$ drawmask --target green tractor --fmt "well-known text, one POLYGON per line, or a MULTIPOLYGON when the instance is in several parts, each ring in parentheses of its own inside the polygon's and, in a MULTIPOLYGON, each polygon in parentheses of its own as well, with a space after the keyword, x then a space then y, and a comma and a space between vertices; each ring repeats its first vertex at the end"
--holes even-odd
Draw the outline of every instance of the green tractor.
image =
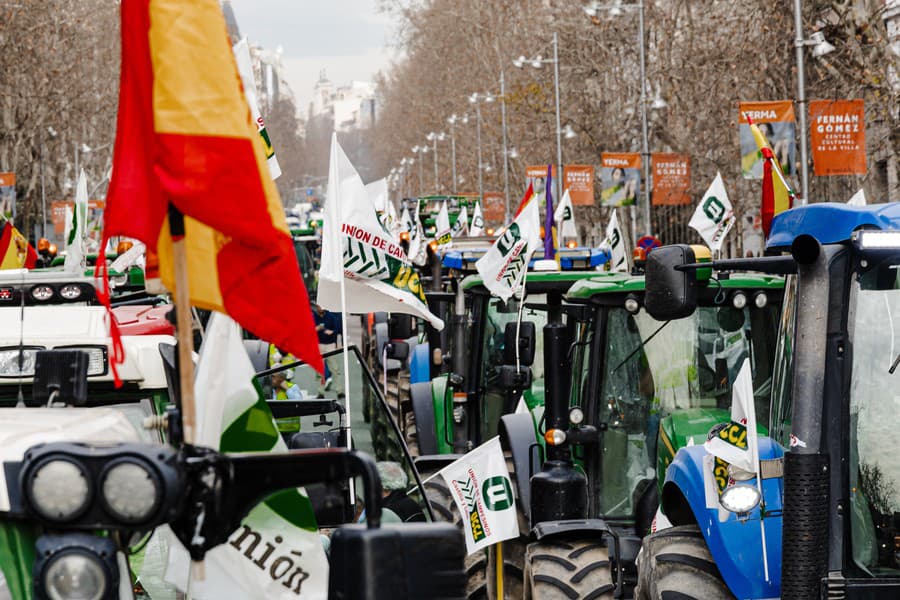
POLYGON ((543 407, 506 415, 500 418, 500 434, 516 468, 519 505, 524 512, 530 536, 524 559, 524 594, 526 598, 630 598, 637 580, 635 562, 642 538, 651 530, 659 504, 659 490, 665 470, 679 447, 703 443, 711 426, 728 419, 733 381, 744 358, 750 356, 754 366, 754 389, 757 402, 765 408, 771 387, 777 327, 784 284, 780 277, 725 274, 698 292, 698 310, 689 319, 655 320, 644 310, 645 280, 641 275, 607 274, 574 283, 564 298, 549 303, 543 323, 543 407))

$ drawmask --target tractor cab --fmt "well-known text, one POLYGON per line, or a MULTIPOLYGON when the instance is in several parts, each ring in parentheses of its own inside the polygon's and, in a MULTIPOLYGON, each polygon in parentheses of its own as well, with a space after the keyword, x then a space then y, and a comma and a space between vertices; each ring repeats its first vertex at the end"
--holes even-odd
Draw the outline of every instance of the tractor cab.
POLYGON ((816 204, 793 209, 776 216, 767 243, 768 257, 699 262, 694 247, 674 246, 658 248, 647 257, 648 312, 657 316, 691 316, 697 309, 697 279, 699 271, 739 269, 788 274, 783 311, 778 325, 771 394, 770 436, 758 438, 758 465, 745 472, 726 460, 719 486, 714 472, 707 473, 702 465, 723 459, 702 445, 681 448, 668 468, 660 502, 675 527, 646 538, 637 591, 650 598, 665 597, 666 592, 684 592, 663 554, 678 553, 717 565, 702 579, 722 597, 757 598, 778 596, 803 599, 896 597, 900 591, 900 564, 898 558, 900 462, 883 440, 895 428, 899 405, 892 398, 898 351, 892 342, 900 331, 896 316, 900 306, 900 206, 893 204, 856 207, 832 204, 816 204))

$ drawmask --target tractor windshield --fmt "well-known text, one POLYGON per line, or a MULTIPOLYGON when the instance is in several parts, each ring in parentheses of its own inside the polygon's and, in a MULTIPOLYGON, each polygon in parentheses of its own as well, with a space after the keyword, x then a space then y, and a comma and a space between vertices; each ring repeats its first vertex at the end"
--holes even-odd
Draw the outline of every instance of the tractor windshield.
POLYGON ((853 557, 856 563, 868 573, 877 576, 900 576, 900 565, 896 548, 897 535, 900 530, 900 459, 896 450, 896 439, 900 406, 900 370, 897 366, 897 357, 900 352, 900 265, 896 258, 872 264, 857 276, 852 288, 849 320, 852 345, 852 370, 850 394, 850 484, 853 557))
POLYGON ((758 423, 767 424, 778 307, 749 305, 741 309, 726 304, 715 306, 701 306, 688 318, 667 322, 654 320, 644 309, 633 315, 622 307, 609 309, 604 356, 589 360, 589 364, 603 363, 599 421, 608 425, 603 435, 602 478, 598 490, 601 515, 624 517, 631 515, 634 492, 655 477, 657 431, 662 417, 685 409, 730 410, 732 385, 745 359, 750 358, 758 423))

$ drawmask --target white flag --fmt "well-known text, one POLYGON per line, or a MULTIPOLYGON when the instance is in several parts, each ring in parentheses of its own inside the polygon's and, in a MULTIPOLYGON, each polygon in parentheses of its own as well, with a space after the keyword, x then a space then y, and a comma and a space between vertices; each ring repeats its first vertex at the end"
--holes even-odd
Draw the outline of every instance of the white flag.
POLYGON ((467 208, 464 204, 461 209, 454 224, 451 229, 451 236, 454 238, 460 237, 464 235, 468 235, 468 217, 467 208))
POLYGON ((350 313, 363 314, 379 311, 405 313, 426 319, 437 329, 443 329, 443 321, 428 311, 418 273, 411 266, 405 252, 399 244, 394 242, 379 221, 375 209, 359 176, 333 135, 329 173, 328 191, 325 205, 317 303, 327 310, 341 311, 341 278, 344 278, 346 310, 350 313))
POLYGON ((257 126, 259 134, 263 141, 270 173, 273 180, 278 178, 281 174, 281 170, 267 131, 265 124, 260 112, 256 96, 256 85, 248 43, 245 37, 234 45, 233 49, 239 73, 252 118, 257 126))
POLYGON ((861 188, 848 200, 847 204, 854 206, 865 206, 867 203, 865 193, 863 188, 861 188))
POLYGON ((403 230, 403 225, 397 215, 396 210, 392 201, 388 200, 386 202, 386 209, 383 215, 383 225, 387 231, 391 234, 393 240, 396 244, 400 244, 400 235, 403 230))
POLYGON ((532 253, 542 246, 538 201, 532 197, 515 220, 493 244, 490 248, 476 263, 476 269, 481 276, 484 284, 492 294, 499 297, 505 301, 516 292, 527 270, 532 253))
POLYGON ((435 220, 435 224, 436 230, 434 239, 436 240, 439 250, 446 250, 452 247, 452 239, 453 235, 446 201, 441 204, 441 207, 435 220))
MULTIPOLYGON (((328 563, 318 532, 295 525, 297 516, 308 511, 313 523, 312 509, 307 499, 298 491, 290 490, 296 504, 288 503, 288 512, 284 514, 286 497, 282 492, 278 502, 261 501, 247 516, 228 541, 207 553, 205 560, 205 576, 202 581, 190 581, 190 597, 200 600, 225 598, 247 600, 262 598, 293 599, 297 597, 323 599, 327 597, 328 563), (271 559, 270 566, 282 555, 291 559, 282 563, 287 569, 259 568, 260 550, 253 550, 260 540, 278 549, 271 559)), ((225 451, 264 451, 285 452, 287 448, 273 419, 254 421, 253 432, 232 426, 247 418, 248 411, 256 410, 261 397, 253 382, 255 373, 241 341, 240 327, 226 314, 214 314, 210 320, 200 352, 195 382, 197 419, 197 444, 225 451)), ((191 561, 187 551, 166 527, 159 533, 169 545, 167 579, 185 592, 188 588, 191 561)))
POLYGON ((88 192, 85 172, 82 168, 77 181, 74 208, 66 210, 66 255, 64 265, 64 271, 74 273, 84 274, 85 266, 85 240, 88 203, 88 192))
POLYGON ((419 204, 416 200, 414 209, 410 214, 406 207, 403 214, 407 214, 408 220, 404 220, 405 227, 408 222, 409 240, 408 256, 415 265, 422 266, 426 264, 427 260, 427 247, 428 247, 423 228, 419 219, 419 204))
POLYGON ((614 209, 606 229, 606 235, 605 244, 611 255, 610 261, 611 271, 616 272, 628 272, 629 269, 628 264, 625 241, 617 218, 616 210, 614 209))
POLYGON ((568 189, 566 189, 560 202, 554 213, 554 219, 560 240, 564 238, 577 238, 577 229, 575 225, 573 207, 568 189))
POLYGON ((378 180, 371 182, 365 186, 370 199, 377 213, 381 213, 385 212, 389 203, 388 198, 388 186, 386 177, 378 180))
POLYGON ((718 431, 717 435, 704 444, 707 452, 747 472, 757 473, 759 461, 756 420, 751 367, 749 359, 745 359, 733 384, 732 395, 731 423, 718 431))
POLYGON ((471 225, 469 229, 469 236, 485 236, 483 215, 480 201, 477 201, 473 210, 473 215, 471 225))
POLYGON ((695 229, 706 242, 713 252, 718 252, 721 248, 725 237, 735 223, 735 216, 720 174, 718 171, 716 177, 702 198, 688 225, 695 229))
POLYGON ((468 554, 472 554, 493 544, 518 537, 519 533, 515 500, 511 481, 499 439, 495 437, 439 471, 455 501, 461 515, 468 554))

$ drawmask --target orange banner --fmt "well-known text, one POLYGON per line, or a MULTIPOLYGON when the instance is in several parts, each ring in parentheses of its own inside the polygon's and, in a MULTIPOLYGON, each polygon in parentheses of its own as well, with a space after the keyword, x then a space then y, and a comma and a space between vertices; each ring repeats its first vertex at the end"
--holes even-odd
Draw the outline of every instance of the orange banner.
MULTIPOLYGON (((74 208, 74 201, 70 200, 64 200, 62 201, 55 201, 51 202, 51 221, 53 225, 55 234, 60 235, 64 234, 66 207, 74 208)), ((102 211, 106 206, 105 200, 97 199, 88 199, 88 206, 89 216, 88 223, 97 219, 99 215, 96 211, 102 211)))
MULTIPOLYGON (((546 178, 547 174, 547 165, 533 165, 526 167, 526 178, 530 179, 533 178, 546 178)), ((552 165, 552 176, 555 178, 557 175, 557 170, 556 165, 552 165)))
POLYGON ((866 156, 864 100, 818 100, 809 102, 811 148, 815 175, 819 176, 867 174, 866 156))
POLYGON ((652 205, 682 205, 691 203, 690 188, 690 157, 687 155, 671 153, 653 153, 651 157, 652 175, 653 180, 652 199, 652 205))
POLYGON ((794 125, 795 117, 793 102, 789 100, 777 101, 740 102, 738 111, 739 133, 741 152, 741 169, 743 178, 757 180, 763 177, 763 157, 756 143, 747 120, 748 116, 760 127, 776 157, 787 175, 794 175, 796 166, 795 129, 794 125))
POLYGON ((747 115, 757 124, 766 123, 789 122, 795 121, 793 101, 787 100, 781 101, 765 101, 739 102, 739 124, 748 124, 747 115))
POLYGON ((603 152, 601 155, 601 168, 608 168, 633 169, 640 169, 642 165, 641 156, 639 153, 621 153, 603 152))
POLYGON ((564 165, 564 190, 568 190, 573 205, 580 205, 589 206, 594 204, 594 167, 591 165, 564 165))
POLYGON ((483 217, 486 223, 502 224, 505 219, 505 202, 503 194, 499 192, 485 192, 483 196, 482 209, 483 217))
POLYGON ((15 186, 16 180, 15 173, 7 172, 0 172, 0 187, 11 186, 15 186))
POLYGON ((640 193, 642 159, 639 153, 617 153, 603 152, 601 156, 600 178, 601 182, 601 206, 619 206, 634 205, 640 193))
POLYGON ((11 219, 15 217, 16 213, 16 198, 15 181, 16 183, 15 173, 6 173, 0 172, 0 216, 6 219, 11 219))

